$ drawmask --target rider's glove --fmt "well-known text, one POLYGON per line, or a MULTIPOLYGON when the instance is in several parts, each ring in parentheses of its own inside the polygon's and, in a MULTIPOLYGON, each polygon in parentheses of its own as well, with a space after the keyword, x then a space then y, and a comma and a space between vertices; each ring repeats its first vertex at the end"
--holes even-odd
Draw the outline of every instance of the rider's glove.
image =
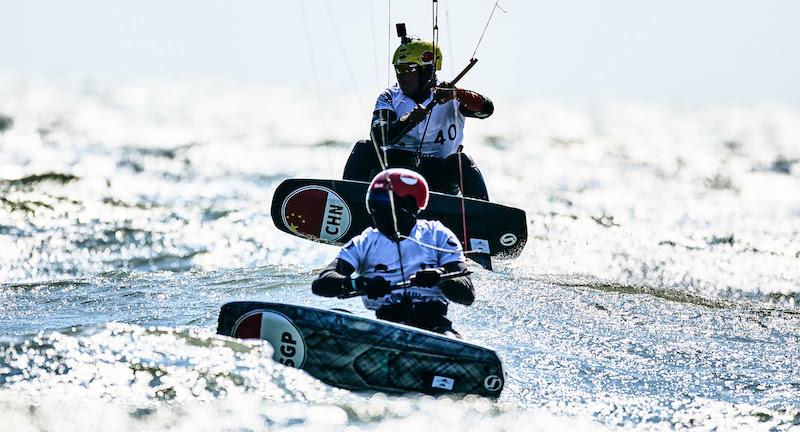
POLYGON ((431 287, 437 285, 440 281, 442 273, 442 270, 438 268, 432 268, 430 269, 424 269, 417 272, 410 279, 411 284, 416 286, 427 287, 431 287))
POLYGON ((428 113, 423 106, 418 105, 409 112, 400 118, 400 121, 409 123, 413 124, 417 124, 423 121, 427 117, 428 113))
POLYGON ((443 82, 436 86, 434 97, 438 104, 443 104, 451 100, 456 97, 456 88, 451 84, 447 82, 443 82))
POLYGON ((390 292, 390 283, 381 277, 370 278, 366 277, 359 277, 353 280, 353 284, 356 289, 365 293, 369 299, 376 299, 385 295, 390 292))

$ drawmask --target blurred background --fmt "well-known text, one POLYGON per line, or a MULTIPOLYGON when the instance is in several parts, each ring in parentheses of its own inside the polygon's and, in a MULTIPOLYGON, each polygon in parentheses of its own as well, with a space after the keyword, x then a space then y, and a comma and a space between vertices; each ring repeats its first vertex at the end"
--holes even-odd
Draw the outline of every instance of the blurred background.
MULTIPOLYGON (((208 0, 164 2, 153 0, 119 4, 100 0, 4 2, 2 7, 0 72, 27 76, 89 76, 116 79, 139 79, 143 77, 208 78, 297 88, 325 95, 350 94, 353 103, 372 105, 375 92, 387 86, 390 55, 398 43, 393 24, 405 21, 411 34, 430 39, 433 30, 430 0, 389 1, 359 0, 305 0, 289 2, 242 0, 230 5, 208 0)), ((703 1, 612 0, 601 2, 508 0, 498 3, 507 13, 497 10, 477 55, 481 62, 463 83, 501 100, 550 99, 584 102, 616 100, 678 104, 749 103, 770 102, 799 104, 800 90, 795 78, 800 75, 800 31, 795 20, 800 14, 800 4, 790 0, 713 0, 703 1)), ((440 0, 439 5, 440 44, 446 57, 442 78, 455 75, 469 60, 495 3, 488 0, 440 0)))

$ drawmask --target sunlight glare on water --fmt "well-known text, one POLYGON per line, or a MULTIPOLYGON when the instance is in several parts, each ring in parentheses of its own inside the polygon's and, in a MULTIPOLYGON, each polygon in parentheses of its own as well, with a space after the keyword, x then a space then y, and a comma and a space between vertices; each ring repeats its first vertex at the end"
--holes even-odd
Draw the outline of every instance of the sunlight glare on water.
POLYGON ((315 98, 281 89, 210 82, 143 81, 117 84, 66 79, 39 81, 14 76, 0 81, 0 113, 15 120, 0 140, 0 414, 11 431, 161 430, 452 430, 525 431, 641 429, 786 430, 800 426, 800 358, 797 303, 800 288, 800 110, 775 106, 684 108, 630 104, 587 107, 543 102, 506 106, 489 120, 468 122, 465 148, 484 172, 492 200, 527 211, 529 240, 520 258, 495 262, 495 273, 473 267, 478 299, 472 307, 452 306, 451 317, 464 338, 497 349, 507 373, 505 391, 497 401, 468 397, 388 396, 339 390, 271 361, 269 345, 214 336, 219 306, 230 300, 258 300, 348 309, 367 317, 358 300, 315 299, 308 287, 316 272, 333 258, 337 249, 286 235, 275 228, 269 213, 272 196, 279 182, 289 177, 338 178, 353 141, 365 138, 367 117, 346 108, 328 129, 309 127, 304 110, 315 98))

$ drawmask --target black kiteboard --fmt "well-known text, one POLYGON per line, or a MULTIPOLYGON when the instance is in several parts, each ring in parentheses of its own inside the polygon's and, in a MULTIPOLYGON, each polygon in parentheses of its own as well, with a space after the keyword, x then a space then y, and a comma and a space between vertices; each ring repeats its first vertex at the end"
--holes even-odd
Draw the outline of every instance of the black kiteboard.
POLYGON ((366 390, 397 393, 415 392, 431 394, 450 393, 499 397, 504 385, 504 374, 500 360, 493 350, 450 337, 412 327, 335 311, 285 304, 243 301, 227 303, 220 310, 217 333, 244 339, 264 339, 274 348, 274 360, 285 365, 303 369, 314 377, 330 385, 351 390, 366 390))
MULTIPOLYGON (((345 243, 371 225, 371 219, 366 210, 365 198, 369 183, 360 181, 307 179, 287 179, 277 187, 272 200, 271 214, 276 227, 285 232, 314 241, 339 245, 345 243)), ((432 192, 427 208, 421 213, 420 218, 438 220, 453 231, 463 244, 464 250, 477 252, 471 258, 481 254, 501 258, 515 258, 520 254, 527 240, 527 227, 526 216, 523 210, 486 201, 432 192), (464 218, 466 222, 466 242, 464 238, 464 218)))

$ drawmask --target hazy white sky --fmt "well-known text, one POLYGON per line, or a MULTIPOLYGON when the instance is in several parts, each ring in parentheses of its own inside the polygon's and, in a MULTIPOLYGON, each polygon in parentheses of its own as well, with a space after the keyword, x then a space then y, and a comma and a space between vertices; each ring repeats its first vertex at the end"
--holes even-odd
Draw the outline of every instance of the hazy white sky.
MULTIPOLYGON (((394 22, 406 21, 410 33, 431 37, 431 0, 295 0, 281 1, 141 0, 123 3, 106 0, 0 0, 0 72, 37 75, 72 74, 117 78, 145 77, 210 78, 316 89, 318 83, 323 94, 356 93, 361 101, 371 106, 378 91, 387 85, 389 52, 395 49, 394 22)), ((478 52, 479 63, 462 83, 497 99, 544 99, 587 102, 611 100, 688 104, 776 102, 800 104, 800 1, 794 0, 583 0, 504 0, 499 3, 508 13, 497 11, 478 52)), ((452 77, 468 61, 495 0, 439 0, 440 41, 446 58, 442 78, 452 77)))

